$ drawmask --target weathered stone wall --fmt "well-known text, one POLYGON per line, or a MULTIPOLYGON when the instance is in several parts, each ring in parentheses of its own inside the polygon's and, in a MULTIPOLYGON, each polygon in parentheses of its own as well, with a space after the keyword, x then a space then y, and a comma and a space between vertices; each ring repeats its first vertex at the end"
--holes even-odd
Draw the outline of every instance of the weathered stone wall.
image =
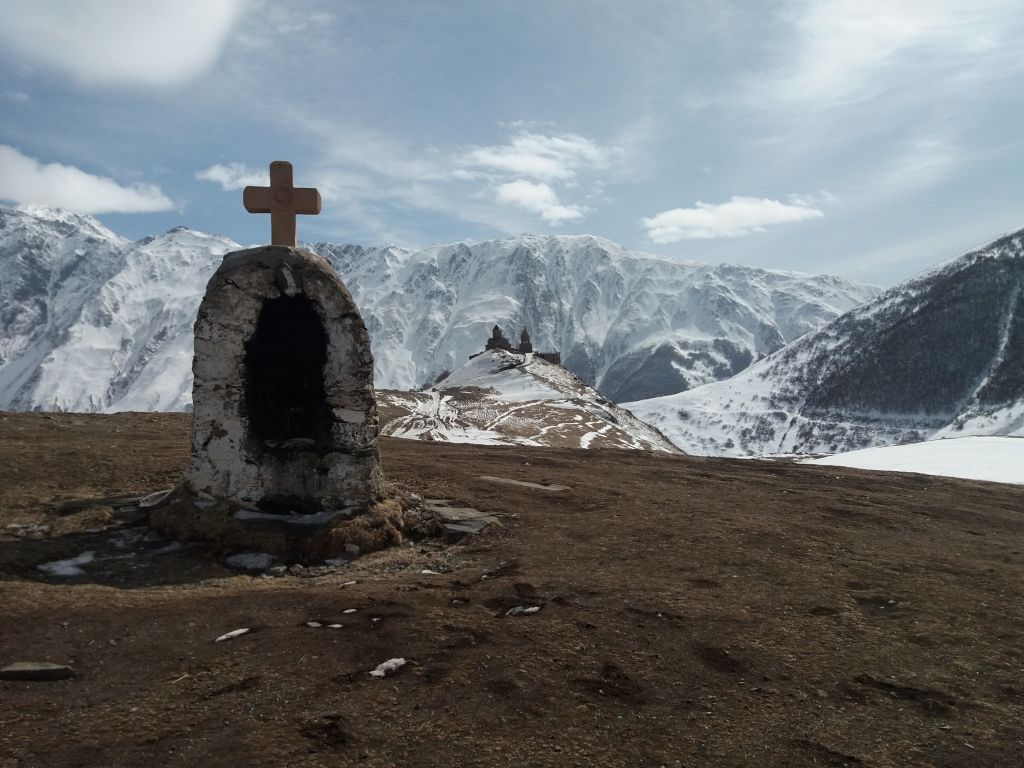
POLYGON ((209 283, 195 323, 194 390, 194 421, 190 463, 186 480, 188 489, 256 508, 276 498, 307 500, 307 508, 328 511, 352 506, 363 508, 382 495, 382 482, 377 444, 378 424, 373 379, 373 360, 368 333, 350 293, 325 259, 314 254, 285 246, 266 246, 228 254, 209 283), (315 444, 271 446, 252 432, 246 399, 246 343, 253 337, 264 301, 302 294, 309 300, 327 335, 327 356, 322 370, 328 424, 315 444))

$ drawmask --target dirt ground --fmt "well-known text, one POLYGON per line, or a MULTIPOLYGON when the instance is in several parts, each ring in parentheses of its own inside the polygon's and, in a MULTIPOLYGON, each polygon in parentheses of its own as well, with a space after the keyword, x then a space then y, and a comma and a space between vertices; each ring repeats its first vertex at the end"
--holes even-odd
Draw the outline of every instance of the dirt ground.
POLYGON ((347 566, 272 577, 234 572, 208 549, 139 541, 144 529, 124 516, 126 500, 176 483, 187 453, 188 416, 141 414, 110 416, 0 414, 0 664, 38 660, 71 664, 78 677, 54 683, 0 682, 0 766, 778 766, 1019 766, 1024 756, 1024 487, 779 463, 695 458, 624 451, 504 448, 383 440, 382 449, 388 480, 427 497, 447 499, 498 515, 501 522, 457 543, 423 540, 359 558, 347 566), (79 577, 48 577, 37 564, 96 551, 79 577), (396 656, 409 660, 395 675, 377 680, 368 671, 396 656), (558 492, 496 482, 486 476, 568 486, 558 492), (242 626, 254 630, 226 642, 213 639, 242 626), (540 611, 507 615, 516 606, 540 611))

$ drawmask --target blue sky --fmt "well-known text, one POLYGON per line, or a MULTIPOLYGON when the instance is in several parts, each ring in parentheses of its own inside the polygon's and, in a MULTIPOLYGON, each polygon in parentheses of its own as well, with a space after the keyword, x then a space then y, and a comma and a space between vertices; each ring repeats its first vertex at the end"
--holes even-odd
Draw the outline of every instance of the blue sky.
POLYGON ((780 0, 773 2, 618 0, 343 1, 183 0, 5 0, 0 47, 0 201, 65 207, 93 214, 122 234, 136 238, 182 224, 251 244, 269 239, 268 217, 247 215, 241 205, 241 185, 266 182, 270 160, 291 160, 300 186, 317 186, 325 197, 323 214, 299 219, 302 239, 412 246, 529 232, 602 235, 636 249, 680 258, 839 274, 887 285, 1024 224, 1024 0, 780 0))

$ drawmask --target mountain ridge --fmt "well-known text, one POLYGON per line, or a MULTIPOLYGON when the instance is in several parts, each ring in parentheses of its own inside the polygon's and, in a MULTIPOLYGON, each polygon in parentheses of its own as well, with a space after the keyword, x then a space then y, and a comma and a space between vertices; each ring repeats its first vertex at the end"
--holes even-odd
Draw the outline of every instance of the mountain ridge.
MULTIPOLYGON (((458 366, 480 349, 495 323, 511 331, 527 326, 538 350, 559 350, 567 367, 612 400, 672 392, 726 377, 878 293, 878 289, 841 278, 687 262, 635 252, 597 236, 530 236, 435 245, 423 250, 322 243, 303 244, 329 259, 355 295, 373 339, 378 387, 411 390, 458 366)), ((93 410, 183 410, 190 404, 192 323, 207 280, 225 252, 240 247, 228 238, 182 227, 130 242, 88 217, 52 209, 0 209, 0 214, 0 259, 5 277, 0 293, 0 334, 6 350, 0 357, 0 407, 8 409, 93 410), (62 265, 42 282, 38 262, 49 254, 62 265)))
POLYGON ((933 267, 841 316, 732 378, 671 396, 625 404, 639 416, 660 428, 684 450, 723 455, 755 455, 769 453, 830 453, 945 436, 972 435, 1024 435, 1024 236, 1022 229, 933 267))

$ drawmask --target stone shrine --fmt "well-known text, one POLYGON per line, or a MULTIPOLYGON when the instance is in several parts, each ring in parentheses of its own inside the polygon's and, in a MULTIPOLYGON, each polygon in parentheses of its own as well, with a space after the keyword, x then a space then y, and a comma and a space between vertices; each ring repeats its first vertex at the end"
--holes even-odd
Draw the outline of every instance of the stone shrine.
MULTIPOLYGON (((328 555, 346 544, 366 547, 366 536, 344 531, 373 509, 379 518, 384 485, 378 455, 378 421, 369 335, 350 292, 324 257, 296 248, 295 213, 316 214, 321 208, 317 190, 293 188, 290 163, 272 162, 270 188, 247 187, 242 198, 249 212, 271 212, 273 244, 227 254, 208 285, 195 324, 193 423, 190 460, 180 502, 190 509, 184 514, 169 508, 154 516, 160 526, 185 537, 213 539, 300 558, 311 554, 328 555)), ((361 520, 362 527, 391 529, 382 533, 384 540, 398 536, 393 520, 361 520)), ((401 514, 396 505, 387 515, 401 514)))

